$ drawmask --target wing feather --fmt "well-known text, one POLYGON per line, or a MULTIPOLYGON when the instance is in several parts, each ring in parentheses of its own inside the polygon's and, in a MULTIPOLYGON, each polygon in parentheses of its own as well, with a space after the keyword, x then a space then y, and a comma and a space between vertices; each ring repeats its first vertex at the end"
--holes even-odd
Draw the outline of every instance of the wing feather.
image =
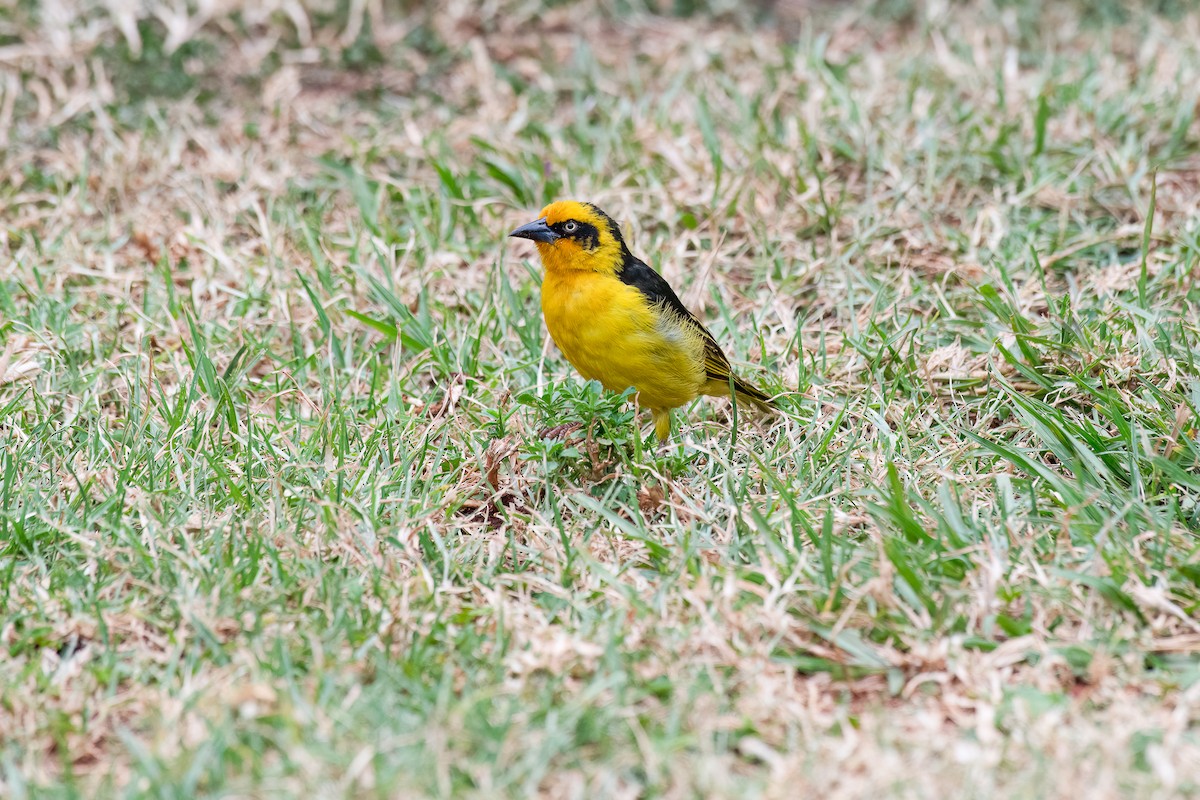
POLYGON ((639 290, 652 305, 660 305, 672 311, 684 325, 700 334, 704 342, 705 350, 705 367, 711 377, 727 377, 730 370, 728 361, 714 338, 704 325, 686 308, 668 283, 659 273, 632 255, 627 254, 618 276, 623 282, 639 290))
POLYGON ((733 375, 729 361, 708 329, 682 303, 667 281, 658 273, 626 250, 618 277, 625 283, 639 290, 651 304, 661 305, 675 314, 682 324, 700 334, 704 343, 704 363, 705 375, 708 380, 727 385, 732 380, 735 392, 766 408, 772 408, 773 404, 768 396, 756 388, 733 375))

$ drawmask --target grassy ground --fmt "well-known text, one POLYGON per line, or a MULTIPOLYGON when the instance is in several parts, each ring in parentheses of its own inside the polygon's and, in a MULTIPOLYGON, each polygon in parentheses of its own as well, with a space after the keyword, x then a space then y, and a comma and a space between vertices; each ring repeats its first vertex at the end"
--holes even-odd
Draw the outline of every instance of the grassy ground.
POLYGON ((619 2, 549 7, 517 0, 401 12, 378 0, 328 8, 58 2, 0 8, 0 793, 4 796, 940 797, 1177 796, 1200 791, 1200 443, 1200 289, 1200 16, 1168 4, 1152 13, 1109 3, 1026 2, 802 4, 652 14, 619 2), (741 418, 735 440, 725 401, 702 401, 676 415, 677 441, 655 450, 645 416, 576 377, 545 336, 532 248, 504 236, 550 198, 591 198, 623 222, 634 249, 669 277, 751 381, 787 395, 778 419, 741 418))

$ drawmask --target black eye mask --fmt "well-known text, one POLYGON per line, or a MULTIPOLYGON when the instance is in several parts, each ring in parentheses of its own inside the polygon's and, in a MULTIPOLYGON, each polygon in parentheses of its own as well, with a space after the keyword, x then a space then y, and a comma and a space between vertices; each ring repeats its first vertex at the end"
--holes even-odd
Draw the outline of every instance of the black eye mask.
POLYGON ((594 250, 599 244, 599 232, 597 228, 589 223, 572 220, 568 220, 550 226, 556 233, 565 238, 570 238, 579 242, 585 250, 594 250), (574 223, 575 227, 573 231, 568 232, 566 228, 569 223, 574 223))

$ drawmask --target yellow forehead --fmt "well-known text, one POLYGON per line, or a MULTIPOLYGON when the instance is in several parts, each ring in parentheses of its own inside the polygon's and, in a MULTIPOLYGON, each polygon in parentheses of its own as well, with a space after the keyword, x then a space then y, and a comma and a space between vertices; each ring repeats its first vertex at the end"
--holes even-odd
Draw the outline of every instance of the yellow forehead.
POLYGON ((589 221, 593 220, 594 214, 589 206, 581 202, 570 200, 553 202, 541 211, 540 216, 545 218, 548 225, 553 225, 566 220, 589 221))

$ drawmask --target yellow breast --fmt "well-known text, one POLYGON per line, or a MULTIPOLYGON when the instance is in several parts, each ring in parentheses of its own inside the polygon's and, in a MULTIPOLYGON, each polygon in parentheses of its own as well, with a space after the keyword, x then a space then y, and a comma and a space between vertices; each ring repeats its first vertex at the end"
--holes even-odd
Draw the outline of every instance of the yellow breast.
POLYGON ((547 270, 543 281, 541 303, 547 327, 554 341, 567 359, 586 379, 600 381, 608 390, 620 392, 632 386, 638 391, 640 405, 654 409, 669 409, 685 404, 695 398, 704 382, 703 340, 691 330, 677 323, 674 316, 648 306, 641 292, 610 275, 579 271, 560 272, 547 270))

